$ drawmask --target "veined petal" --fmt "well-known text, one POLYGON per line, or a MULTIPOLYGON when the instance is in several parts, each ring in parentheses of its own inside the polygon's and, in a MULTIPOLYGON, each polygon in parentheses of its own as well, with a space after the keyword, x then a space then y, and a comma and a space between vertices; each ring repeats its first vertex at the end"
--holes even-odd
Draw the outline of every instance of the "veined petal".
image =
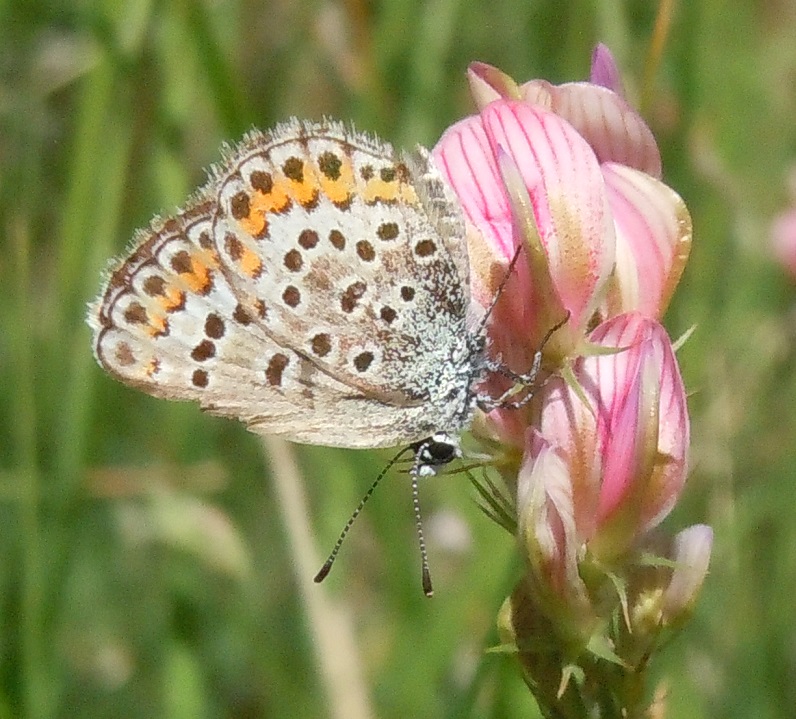
POLYGON ((588 145, 568 124, 555 115, 540 108, 516 101, 493 102, 482 113, 483 124, 494 154, 502 147, 511 155, 525 182, 532 204, 537 227, 543 244, 547 249, 551 273, 561 300, 570 313, 573 326, 585 326, 597 301, 599 292, 613 266, 615 249, 614 232, 600 168, 588 145))
POLYGON ((513 255, 512 222, 510 206, 504 190, 492 149, 480 116, 471 116, 460 121, 446 130, 432 152, 436 165, 456 194, 466 219, 482 233, 485 240, 494 246, 496 254, 508 262, 513 255))
MULTIPOLYGON (((516 249, 511 208, 480 116, 471 116, 453 125, 443 134, 432 153, 437 167, 457 196, 465 217, 471 276, 471 292, 474 302, 484 308, 490 305, 516 249)), ((525 316, 527 271, 523 263, 519 263, 509 292, 504 292, 504 298, 493 314, 493 324, 500 325, 498 319, 514 318, 508 323, 513 331, 528 333, 528 320, 525 316)))
POLYGON ((653 134, 638 112, 618 94, 604 87, 584 82, 576 82, 551 87, 551 110, 569 122, 587 141, 601 163, 614 162, 636 168, 660 179, 662 171, 660 154, 653 134))
POLYGON ((520 88, 521 97, 524 101, 548 110, 552 110, 553 102, 553 93, 556 87, 548 81, 540 79, 534 79, 522 84, 520 88))
POLYGON ((521 173, 513 157, 504 150, 502 146, 498 146, 497 161, 512 211, 515 242, 525 250, 530 276, 519 289, 525 288, 525 294, 534 312, 536 322, 531 324, 530 338, 536 347, 551 327, 558 327, 554 335, 545 344, 545 356, 556 357, 554 364, 558 365, 575 350, 580 339, 574 332, 570 331, 571 326, 567 316, 567 311, 558 293, 556 283, 552 276, 548 256, 536 223, 533 206, 521 173), (566 318, 566 326, 559 326, 566 318))
POLYGON ((656 461, 644 494, 639 531, 643 533, 658 525, 669 513, 680 496, 688 474, 687 457, 690 440, 690 426, 685 389, 671 341, 661 325, 654 323, 651 337, 660 362, 660 394, 658 444, 656 461))
POLYGON ((628 495, 638 483, 638 478, 649 475, 657 446, 657 416, 655 416, 657 393, 648 389, 650 381, 655 382, 657 378, 653 374, 652 359, 648 355, 650 348, 647 340, 631 346, 619 355, 604 358, 604 364, 615 359, 625 368, 633 370, 627 380, 616 384, 622 390, 613 398, 616 406, 610 415, 610 420, 606 428, 605 446, 610 448, 606 455, 602 487, 598 509, 598 521, 601 525, 619 509, 624 507, 628 495), (651 415, 655 421, 653 427, 647 420, 651 415))
POLYGON ((530 431, 527 438, 527 451, 518 479, 517 496, 518 532, 531 567, 541 582, 558 596, 574 598, 582 595, 583 586, 577 571, 577 556, 580 543, 575 523, 572 489, 568 466, 561 458, 554 447, 534 431, 530 431))
POLYGON ((616 405, 610 413, 610 426, 603 445, 605 463, 598 512, 599 533, 592 545, 593 551, 604 560, 623 554, 641 532, 641 521, 648 484, 654 474, 659 438, 659 364, 655 356, 655 348, 647 338, 639 344, 631 346, 623 353, 625 357, 616 357, 619 363, 626 361, 632 372, 628 383, 616 386, 621 390, 614 399, 616 405), (635 353, 636 357, 626 356, 635 353))
POLYGON ((542 409, 539 424, 539 433, 544 439, 557 447, 559 457, 566 463, 573 499, 575 521, 580 541, 587 542, 593 537, 597 529, 597 515, 603 471, 603 456, 600 450, 600 435, 598 431, 599 409, 585 404, 561 378, 554 378, 539 392, 542 409))
POLYGON ((637 311, 651 318, 661 318, 683 272, 690 251, 692 236, 692 225, 690 215, 682 199, 670 188, 649 175, 619 164, 609 163, 602 167, 615 224, 617 243, 616 265, 604 304, 603 317, 609 317, 631 311, 637 311))
MULTIPOLYGON (((620 445, 628 441, 613 431, 617 416, 622 418, 623 407, 629 392, 640 390, 641 394, 636 430, 644 458, 652 451, 651 464, 645 459, 636 465, 637 473, 633 478, 632 492, 627 492, 623 500, 632 501, 637 518, 637 537, 657 525, 673 507, 682 489, 687 473, 686 457, 690 432, 684 388, 670 339, 661 325, 637 313, 628 313, 605 323, 592 332, 591 340, 597 344, 628 349, 617 354, 585 359, 597 366, 591 373, 610 422, 600 428, 605 430, 603 452, 607 455, 626 450, 620 445), (656 447, 648 447, 650 439, 656 439, 656 447), (657 427, 648 425, 653 420, 657 427), (636 386, 636 377, 642 382, 636 386)), ((611 502, 601 497, 601 510, 616 506, 617 488, 611 487, 606 474, 603 479, 603 491, 612 494, 611 502)), ((600 521, 605 521, 608 515, 603 515, 600 521)))

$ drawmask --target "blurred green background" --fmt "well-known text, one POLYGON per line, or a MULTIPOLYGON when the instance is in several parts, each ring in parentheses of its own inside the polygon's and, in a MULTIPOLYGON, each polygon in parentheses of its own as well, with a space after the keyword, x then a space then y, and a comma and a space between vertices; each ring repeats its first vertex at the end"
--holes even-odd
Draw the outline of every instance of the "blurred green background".
MULTIPOLYGON (((557 82, 586 78, 593 44, 607 42, 662 146, 665 180, 683 195, 694 217, 693 255, 666 321, 673 337, 699 325, 680 355, 693 413, 692 473, 681 504, 666 523, 670 531, 704 520, 717 532, 710 575, 692 624, 655 662, 655 684, 667 697, 667 717, 793 717, 796 713, 796 485, 794 481, 796 292, 767 254, 768 223, 787 203, 785 175, 796 158, 796 2, 792 0, 675 3, 659 67, 648 62, 659 4, 648 0, 563 3, 559 0, 335 2, 288 0, 207 2, 0 0, 0 553, 0 717, 353 717, 537 717, 511 658, 483 651, 495 643, 494 616, 517 575, 511 539, 479 513, 462 475, 424 483, 422 491, 437 596, 430 602, 421 594, 409 486, 399 475, 387 479, 353 531, 327 584, 307 590, 300 548, 285 521, 267 452, 241 425, 202 415, 196 407, 155 400, 113 382, 95 366, 83 317, 104 265, 155 212, 171 212, 200 183, 221 142, 289 117, 336 116, 401 145, 433 144, 446 126, 472 110, 463 73, 470 60, 490 61, 519 80, 541 77, 557 82), (338 631, 325 649, 323 634, 338 631)), ((300 448, 300 481, 283 471, 286 486, 306 490, 315 551, 322 556, 388 454, 300 448)))

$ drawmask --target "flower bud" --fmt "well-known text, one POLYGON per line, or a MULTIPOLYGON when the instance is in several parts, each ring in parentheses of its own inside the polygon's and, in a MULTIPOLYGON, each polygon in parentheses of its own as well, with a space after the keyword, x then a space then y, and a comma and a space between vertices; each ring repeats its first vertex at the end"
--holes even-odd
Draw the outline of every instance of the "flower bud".
POLYGON ((549 559, 542 578, 558 591, 566 584, 567 593, 577 592, 570 579, 578 573, 569 563, 586 549, 597 560, 610 566, 665 517, 676 502, 685 481, 689 429, 685 393, 670 340, 660 325, 638 314, 628 314, 616 318, 598 327, 590 337, 596 348, 612 348, 611 353, 581 357, 574 366, 575 387, 556 378, 543 391, 538 433, 529 438, 517 488, 519 526, 535 526, 534 535, 525 534, 526 550, 533 568, 541 565, 535 558, 541 553, 549 559), (551 553, 546 537, 555 538, 556 551, 551 553), (554 507, 557 512, 540 511, 539 507, 554 507))
POLYGON ((669 625, 677 623, 690 613, 696 601, 707 573, 712 549, 713 531, 708 525, 693 525, 674 536, 672 558, 675 564, 670 583, 663 594, 663 610, 665 623, 669 625))

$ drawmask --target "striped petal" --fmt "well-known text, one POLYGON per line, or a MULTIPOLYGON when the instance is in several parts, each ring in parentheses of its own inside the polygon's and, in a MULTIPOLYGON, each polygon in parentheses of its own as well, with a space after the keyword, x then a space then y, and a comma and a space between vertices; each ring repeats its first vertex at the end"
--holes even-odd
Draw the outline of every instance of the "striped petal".
POLYGON ((571 313, 573 326, 585 327, 614 263, 614 229, 600 168, 591 149, 570 125, 551 113, 523 102, 500 100, 487 106, 480 116, 468 118, 449 129, 443 136, 434 151, 435 160, 460 199, 466 217, 482 234, 498 256, 511 259, 516 244, 513 232, 512 209, 496 163, 499 150, 508 153, 519 170, 532 204, 535 222, 542 242, 547 251, 552 278, 561 301, 571 313))
POLYGON ((664 313, 683 272, 690 251, 692 236, 692 225, 690 215, 681 197, 670 188, 649 175, 625 166, 611 163, 602 167, 616 230, 616 265, 602 309, 602 317, 611 317, 628 311, 637 311, 651 318, 660 318, 664 313))
POLYGON ((653 134, 638 112, 617 93, 604 87, 586 82, 569 83, 558 86, 551 85, 545 81, 533 80, 521 86, 522 96, 530 102, 537 102, 540 95, 545 98, 545 106, 569 122, 590 144, 600 162, 615 162, 633 167, 659 178, 662 172, 660 153, 653 134))

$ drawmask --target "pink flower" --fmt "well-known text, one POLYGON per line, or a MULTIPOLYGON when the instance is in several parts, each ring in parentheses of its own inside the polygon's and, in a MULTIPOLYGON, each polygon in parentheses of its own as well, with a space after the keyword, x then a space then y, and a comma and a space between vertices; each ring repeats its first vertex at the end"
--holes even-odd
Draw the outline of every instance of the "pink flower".
POLYGON ((678 625, 692 607, 708 569, 712 530, 698 524, 668 541, 655 529, 676 503, 686 479, 689 426, 685 391, 671 342, 659 321, 681 276, 691 245, 691 220, 683 200, 661 181, 661 158, 650 129, 626 99, 616 64, 606 47, 598 46, 592 59, 591 81, 557 86, 538 79, 520 85, 496 68, 475 62, 467 75, 480 113, 449 127, 433 151, 436 164, 460 201, 467 226, 474 315, 489 310, 488 351, 493 360, 516 373, 526 373, 541 350, 541 374, 531 394, 494 370, 479 390, 494 398, 517 390, 530 401, 521 406, 499 405, 476 430, 511 448, 494 461, 513 495, 517 523, 488 482, 481 492, 497 521, 515 533, 527 570, 501 609, 498 629, 507 647, 515 650, 541 707, 578 707, 569 713, 611 714, 619 706, 640 715, 638 680, 653 650, 666 638, 661 630, 678 625), (574 680, 580 670, 589 680, 574 680))
POLYGON ((777 216, 771 225, 771 248, 774 256, 781 266, 792 278, 796 281, 796 209, 790 209, 777 216))
POLYGON ((612 353, 579 358, 573 369, 580 391, 556 378, 544 388, 538 428, 530 429, 517 488, 518 524, 531 564, 540 573, 538 578, 556 589, 560 596, 578 597, 583 594, 578 566, 585 550, 605 566, 622 557, 670 512, 685 482, 689 427, 684 388, 669 337, 658 323, 635 313, 619 316, 598 327, 589 338, 596 346, 618 350, 612 353))
MULTIPOLYGON (((615 64, 607 49, 600 45, 594 54, 592 76, 601 83, 569 83, 558 87, 537 79, 520 86, 499 70, 481 63, 472 64, 467 75, 481 113, 457 123, 442 136, 433 153, 438 166, 459 198, 468 224, 474 298, 484 307, 489 305, 518 245, 532 246, 535 231, 548 266, 519 267, 504 300, 493 322, 515 337, 526 337, 531 347, 569 311, 569 334, 562 332, 552 354, 573 354, 586 328, 622 312, 635 311, 660 319, 680 278, 691 245, 691 220, 682 199, 660 181, 660 156, 649 128, 623 97, 615 64)), ((508 359, 528 364, 530 352, 507 348, 505 338, 494 337, 495 347, 508 359)))

